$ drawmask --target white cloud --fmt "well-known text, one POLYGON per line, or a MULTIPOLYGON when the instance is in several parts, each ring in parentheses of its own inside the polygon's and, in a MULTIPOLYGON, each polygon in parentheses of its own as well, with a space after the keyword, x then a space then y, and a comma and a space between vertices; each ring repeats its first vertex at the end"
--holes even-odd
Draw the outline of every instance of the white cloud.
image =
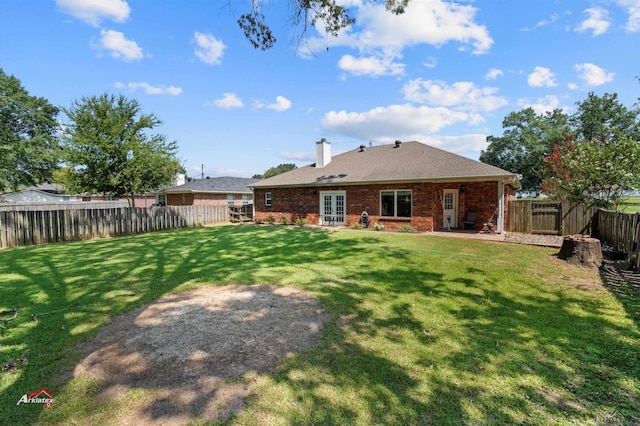
MULTIPOLYGON (((239 108, 243 106, 243 102, 236 94, 229 92, 224 93, 222 98, 217 99, 213 101, 213 105, 219 108, 228 109, 235 108, 239 108)), ((209 106, 212 104, 208 103, 204 106, 209 106)))
POLYGON ((499 77, 504 75, 503 71, 500 70, 495 68, 491 68, 487 73, 485 76, 485 79, 488 80, 495 80, 499 77))
POLYGON ((424 80, 419 78, 410 81, 402 88, 405 99, 415 102, 426 103, 433 105, 451 107, 457 107, 464 110, 481 111, 492 111, 508 104, 507 99, 494 95, 499 90, 493 87, 477 88, 473 82, 459 82, 449 85, 442 81, 424 80))
POLYGON ((111 30, 101 30, 101 37, 97 42, 93 40, 91 42, 91 47, 100 50, 107 50, 113 58, 128 61, 138 60, 142 59, 144 55, 142 50, 135 41, 126 39, 122 32, 111 30))
POLYGON ((176 96, 182 93, 182 89, 173 85, 169 86, 160 85, 156 86, 153 86, 146 82, 130 82, 126 84, 120 82, 116 82, 115 85, 118 88, 125 88, 132 92, 136 91, 138 89, 143 89, 147 95, 167 95, 176 96))
POLYGON ((629 16, 626 24, 625 29, 630 32, 640 32, 640 0, 617 0, 618 5, 626 9, 629 16))
POLYGON ((419 141, 429 145, 441 148, 454 153, 472 156, 476 159, 478 159, 480 151, 485 150, 488 146, 487 139, 487 134, 483 133, 471 133, 473 134, 468 134, 453 136, 423 136, 419 141))
MULTIPOLYGON (((406 46, 429 44, 438 47, 450 42, 457 42, 464 51, 470 46, 474 54, 482 54, 487 52, 494 42, 485 26, 475 23, 476 7, 445 0, 431 0, 429 1, 411 1, 404 14, 394 15, 385 10, 383 2, 373 3, 353 2, 357 25, 341 31, 337 38, 326 35, 322 37, 310 37, 304 48, 309 49, 298 52, 303 56, 333 46, 347 46, 363 52, 383 52, 384 57, 401 52, 406 46)), ((318 31, 323 32, 319 26, 318 31)))
POLYGON ((195 55, 203 62, 207 64, 214 65, 220 64, 226 46, 223 42, 216 39, 213 35, 198 32, 194 32, 195 41, 198 47, 195 50, 195 55))
POLYGON ((435 68, 437 65, 437 59, 434 57, 428 57, 423 63, 423 65, 427 68, 435 68))
POLYGON ((532 108, 538 115, 553 111, 555 109, 561 109, 566 112, 569 108, 565 106, 561 106, 561 102, 558 96, 552 95, 548 95, 544 97, 533 101, 525 99, 519 99, 517 102, 518 105, 523 108, 532 108))
POLYGON ((596 65, 590 63, 576 64, 574 68, 579 74, 577 76, 589 86, 599 86, 609 82, 613 80, 615 73, 611 72, 608 72, 604 69, 596 65))
POLYGON ((533 73, 529 74, 528 79, 528 84, 532 87, 553 87, 558 85, 554 80, 554 75, 549 68, 537 66, 533 73))
POLYGON ((426 135, 434 133, 448 126, 460 123, 472 123, 478 120, 478 116, 441 107, 433 108, 425 106, 416 106, 409 104, 375 108, 364 112, 331 111, 322 118, 322 128, 330 132, 363 140, 374 140, 382 142, 391 142, 397 139, 412 140, 422 140, 426 135))
POLYGON ((260 101, 255 101, 252 106, 256 109, 260 109, 265 108, 274 110, 279 111, 285 111, 289 109, 292 105, 291 101, 286 98, 282 96, 276 96, 276 102, 271 104, 265 104, 260 101))
POLYGON ((56 4, 63 12, 79 19, 92 26, 97 27, 103 19, 108 19, 117 22, 124 22, 128 19, 130 12, 130 8, 126 1, 122 0, 56 0, 56 4))
POLYGON ((610 25, 608 10, 604 9, 595 7, 584 10, 584 12, 590 16, 586 20, 581 23, 576 29, 576 31, 584 32, 587 31, 592 31, 592 36, 597 36, 606 33, 610 25))
POLYGON ((367 75, 377 77, 377 76, 392 75, 402 75, 404 72, 405 65, 403 64, 393 62, 394 57, 390 55, 390 56, 377 57, 373 56, 356 58, 351 55, 345 55, 338 61, 338 68, 355 75, 367 75))
POLYGON ((277 96, 276 98, 276 102, 267 106, 268 109, 272 109, 278 111, 284 111, 289 109, 292 105, 291 101, 286 98, 282 96, 277 96))
POLYGON ((299 161, 315 161, 315 152, 279 152, 279 156, 286 160, 299 161))
POLYGON ((559 18, 559 14, 557 13, 553 13, 550 17, 549 19, 539 21, 536 25, 538 28, 546 26, 556 22, 559 18))

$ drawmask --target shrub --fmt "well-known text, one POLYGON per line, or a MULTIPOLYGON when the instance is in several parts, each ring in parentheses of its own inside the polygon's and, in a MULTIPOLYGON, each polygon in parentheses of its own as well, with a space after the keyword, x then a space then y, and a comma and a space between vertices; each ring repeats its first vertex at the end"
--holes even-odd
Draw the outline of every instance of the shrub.
POLYGON ((377 222, 373 224, 373 229, 377 231, 381 231, 385 229, 385 226, 382 224, 377 222))
POLYGON ((400 232, 404 232, 409 233, 414 231, 413 227, 409 224, 405 224, 398 227, 397 230, 400 232))
POLYGON ((360 223, 354 223, 350 225, 351 229, 363 229, 363 225, 360 223))
POLYGON ((295 225, 302 227, 302 226, 306 225, 307 222, 306 219, 298 217, 298 218, 295 219, 295 225))
POLYGON ((274 214, 273 213, 269 213, 267 220, 268 223, 272 224, 276 222, 276 219, 274 214))
POLYGON ((283 225, 285 225, 289 224, 289 219, 286 213, 281 213, 280 216, 281 221, 283 225))

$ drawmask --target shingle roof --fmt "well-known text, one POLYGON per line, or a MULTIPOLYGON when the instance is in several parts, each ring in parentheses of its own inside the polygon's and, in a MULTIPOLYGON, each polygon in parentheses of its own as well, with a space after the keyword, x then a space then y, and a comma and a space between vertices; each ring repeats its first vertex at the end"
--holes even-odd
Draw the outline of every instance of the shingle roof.
POLYGON ((321 169, 312 164, 257 182, 251 187, 310 186, 329 184, 359 184, 381 182, 398 182, 448 180, 492 180, 513 181, 512 185, 519 187, 515 174, 493 166, 414 141, 401 143, 397 148, 395 144, 367 147, 363 150, 358 148, 332 157, 331 162, 321 169))
POLYGON ((194 179, 184 184, 166 189, 164 192, 169 193, 196 192, 219 193, 251 193, 249 186, 259 181, 256 179, 232 177, 212 177, 214 178, 200 179, 194 179))

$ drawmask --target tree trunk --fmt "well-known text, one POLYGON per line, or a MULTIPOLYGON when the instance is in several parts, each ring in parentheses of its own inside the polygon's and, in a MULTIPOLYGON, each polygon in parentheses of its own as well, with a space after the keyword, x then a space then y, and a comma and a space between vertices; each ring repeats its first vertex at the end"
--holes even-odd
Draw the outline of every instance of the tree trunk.
POLYGON ((600 241, 596 238, 592 238, 588 235, 577 234, 577 235, 568 236, 564 238, 562 246, 558 255, 559 258, 568 261, 568 263, 591 268, 599 268, 602 264, 602 253, 600 241))

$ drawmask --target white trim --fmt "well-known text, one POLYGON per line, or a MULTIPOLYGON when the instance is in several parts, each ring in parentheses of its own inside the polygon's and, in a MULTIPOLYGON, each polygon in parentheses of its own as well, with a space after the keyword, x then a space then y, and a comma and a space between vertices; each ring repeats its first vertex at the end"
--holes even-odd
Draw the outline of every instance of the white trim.
POLYGON ((497 232, 502 234, 504 227, 504 182, 498 182, 498 204, 497 227, 497 232))

